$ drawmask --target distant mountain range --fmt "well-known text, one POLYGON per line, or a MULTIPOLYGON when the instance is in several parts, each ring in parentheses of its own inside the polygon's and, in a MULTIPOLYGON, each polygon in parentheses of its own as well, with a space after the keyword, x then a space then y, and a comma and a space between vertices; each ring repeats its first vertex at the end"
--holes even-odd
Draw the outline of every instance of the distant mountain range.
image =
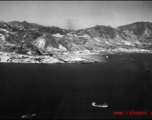
POLYGON ((89 28, 78 30, 68 30, 53 26, 53 27, 39 25, 34 23, 29 23, 25 21, 21 22, 17 21, 7 22, 0 21, 0 51, 14 52, 24 54, 38 55, 45 54, 53 54, 67 52, 88 51, 93 52, 103 50, 116 49, 120 48, 131 49, 142 49, 151 50, 152 48, 152 23, 150 22, 138 22, 121 26, 115 27, 99 25, 89 28))

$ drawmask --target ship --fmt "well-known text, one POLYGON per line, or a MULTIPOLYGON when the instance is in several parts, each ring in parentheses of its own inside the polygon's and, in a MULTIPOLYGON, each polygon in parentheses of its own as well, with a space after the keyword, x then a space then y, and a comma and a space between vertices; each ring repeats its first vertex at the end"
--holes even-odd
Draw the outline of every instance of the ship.
POLYGON ((92 102, 92 106, 97 107, 107 108, 108 106, 108 104, 104 103, 105 104, 96 105, 96 103, 94 102, 92 102))

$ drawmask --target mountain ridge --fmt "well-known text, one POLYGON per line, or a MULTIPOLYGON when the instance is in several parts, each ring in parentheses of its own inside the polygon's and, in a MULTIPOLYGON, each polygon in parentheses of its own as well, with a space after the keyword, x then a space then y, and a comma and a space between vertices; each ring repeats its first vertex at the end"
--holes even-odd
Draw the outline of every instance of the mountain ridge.
POLYGON ((66 52, 80 52, 84 51, 95 52, 103 50, 108 50, 119 49, 120 52, 122 48, 123 49, 140 49, 151 50, 152 48, 152 23, 147 21, 148 22, 142 22, 142 21, 115 27, 110 26, 98 25, 89 28, 77 30, 69 30, 63 29, 55 26, 49 27, 51 26, 45 26, 34 23, 28 23, 27 21, 23 21, 21 22, 17 21, 5 22, 1 21, 0 24, 0 51, 15 51, 13 52, 28 54, 28 53, 35 54, 44 54, 49 53, 54 54, 66 52), (24 43, 24 52, 22 52, 22 48, 24 43))

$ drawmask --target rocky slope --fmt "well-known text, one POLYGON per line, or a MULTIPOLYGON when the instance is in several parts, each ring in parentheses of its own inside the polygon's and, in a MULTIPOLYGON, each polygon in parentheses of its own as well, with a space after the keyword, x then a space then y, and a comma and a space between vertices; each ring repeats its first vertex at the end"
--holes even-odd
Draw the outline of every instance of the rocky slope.
POLYGON ((107 26, 99 25, 89 28, 78 30, 69 30, 63 29, 56 27, 48 27, 40 25, 33 23, 29 23, 25 21, 21 22, 16 21, 10 22, 5 22, 1 21, 0 24, 0 51, 10 52, 14 52, 22 54, 38 55, 47 54, 51 55, 54 54, 58 54, 78 52, 97 52, 112 50, 116 50, 120 51, 127 50, 147 50, 151 51, 152 47, 152 23, 148 22, 138 22, 114 28, 110 26, 107 26))

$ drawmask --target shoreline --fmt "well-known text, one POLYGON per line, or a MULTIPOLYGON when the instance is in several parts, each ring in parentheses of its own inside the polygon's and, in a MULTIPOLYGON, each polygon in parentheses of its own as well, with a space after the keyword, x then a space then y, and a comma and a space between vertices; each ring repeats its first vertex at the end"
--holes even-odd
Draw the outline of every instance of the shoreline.
POLYGON ((103 62, 104 60, 104 59, 102 60, 87 58, 84 56, 100 55, 104 57, 102 58, 105 58, 105 56, 114 54, 118 54, 133 53, 143 53, 152 54, 152 52, 150 50, 140 51, 120 51, 113 50, 109 51, 105 51, 99 52, 99 51, 92 53, 76 53, 60 54, 56 54, 52 56, 46 55, 32 55, 20 54, 5 52, 0 52, 0 63, 26 63, 43 64, 56 64, 69 63, 80 64, 84 64, 96 62, 103 62))
POLYGON ((81 57, 79 57, 75 55, 69 55, 71 54, 65 55, 53 55, 53 57, 46 55, 41 56, 37 55, 32 55, 34 56, 30 55, 16 54, 14 53, 0 52, 0 63, 27 63, 42 64, 55 64, 70 63, 91 63, 96 61, 86 59, 81 57))

